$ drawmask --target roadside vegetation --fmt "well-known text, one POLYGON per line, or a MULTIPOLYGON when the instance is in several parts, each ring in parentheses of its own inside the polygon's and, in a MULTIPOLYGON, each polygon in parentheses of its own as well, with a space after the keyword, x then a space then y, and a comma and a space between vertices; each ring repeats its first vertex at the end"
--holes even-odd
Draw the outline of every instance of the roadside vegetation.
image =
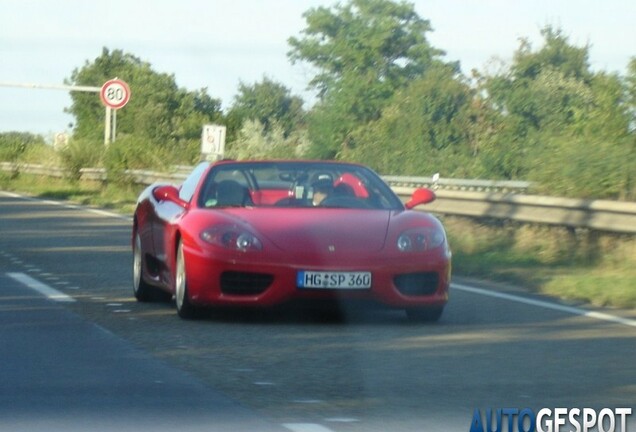
POLYGON ((507 283, 535 292, 577 302, 607 307, 636 308, 636 237, 630 236, 554 227, 488 220, 477 220, 455 217, 443 217, 453 252, 453 266, 455 275, 507 283))
MULTIPOLYGON (((571 44, 565 30, 546 25, 541 31, 542 43, 535 47, 526 39, 521 39, 509 65, 495 60, 480 70, 467 71, 427 40, 435 24, 417 14, 412 4, 388 0, 350 0, 334 6, 311 8, 303 15, 306 25, 302 32, 289 38, 288 60, 316 72, 307 85, 315 92, 313 101, 305 101, 284 85, 268 77, 253 83, 242 82, 227 109, 205 89, 190 90, 179 87, 173 74, 155 71, 150 63, 120 49, 107 48, 71 72, 67 84, 95 86, 117 75, 134 88, 134 98, 118 112, 116 142, 103 146, 103 107, 96 95, 75 92, 68 110, 75 118, 69 141, 55 150, 44 137, 22 132, 0 133, 0 162, 13 162, 13 171, 0 173, 0 188, 130 211, 138 189, 125 174, 125 170, 138 168, 164 170, 173 165, 191 165, 199 159, 202 124, 227 125, 226 158, 293 158, 344 159, 364 163, 385 175, 411 175, 500 180, 531 180, 537 194, 594 199, 636 200, 636 55, 626 66, 624 74, 591 69, 589 59, 591 43, 582 47, 571 44), (38 163, 65 168, 65 180, 41 180, 19 173, 22 163, 38 163), (79 182, 80 168, 101 166, 108 171, 108 184, 79 182)), ((519 282, 538 291, 610 305, 636 307, 636 282, 633 239, 566 232, 557 229, 446 219, 453 243, 456 273, 519 282)))

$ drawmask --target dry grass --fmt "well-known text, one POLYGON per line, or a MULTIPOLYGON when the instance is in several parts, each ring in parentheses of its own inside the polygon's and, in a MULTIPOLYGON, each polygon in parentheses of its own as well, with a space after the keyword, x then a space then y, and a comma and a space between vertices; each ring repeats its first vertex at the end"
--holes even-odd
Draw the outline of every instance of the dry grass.
POLYGON ((462 218, 446 217, 444 221, 454 255, 454 274, 511 282, 535 291, 558 297, 586 302, 596 305, 632 308, 636 307, 636 238, 632 236, 623 236, 563 228, 495 221, 476 221, 462 218))
POLYGON ((67 201, 83 205, 109 209, 122 214, 132 215, 138 195, 144 187, 143 185, 119 185, 103 184, 99 182, 79 182, 40 176, 20 174, 16 177, 0 172, 0 190, 5 190, 17 192, 36 197, 67 201))

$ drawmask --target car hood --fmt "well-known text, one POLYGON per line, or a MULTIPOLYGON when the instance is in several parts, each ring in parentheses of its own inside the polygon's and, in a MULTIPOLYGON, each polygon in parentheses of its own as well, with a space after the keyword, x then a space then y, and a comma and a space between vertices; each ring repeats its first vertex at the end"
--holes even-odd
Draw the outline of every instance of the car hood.
POLYGON ((332 209, 311 208, 307 209, 261 209, 250 211, 229 211, 237 218, 248 224, 259 234, 273 243, 279 248, 287 252, 301 255, 318 252, 337 254, 367 253, 381 250, 385 243, 392 212, 388 210, 352 209, 332 209))

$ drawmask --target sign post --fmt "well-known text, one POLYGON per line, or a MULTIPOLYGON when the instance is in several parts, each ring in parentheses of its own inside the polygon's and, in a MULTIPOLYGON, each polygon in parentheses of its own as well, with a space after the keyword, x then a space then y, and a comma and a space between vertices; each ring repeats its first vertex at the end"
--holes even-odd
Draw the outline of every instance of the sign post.
POLYGON ((202 137, 201 152, 206 158, 219 160, 223 158, 225 146, 226 128, 225 126, 211 124, 213 125, 203 125, 202 137))
POLYGON ((127 104, 130 98, 131 93, 130 88, 125 81, 115 78, 104 83, 100 90, 100 99, 106 108, 105 121, 105 133, 104 138, 105 146, 115 141, 116 131, 116 111, 127 104))

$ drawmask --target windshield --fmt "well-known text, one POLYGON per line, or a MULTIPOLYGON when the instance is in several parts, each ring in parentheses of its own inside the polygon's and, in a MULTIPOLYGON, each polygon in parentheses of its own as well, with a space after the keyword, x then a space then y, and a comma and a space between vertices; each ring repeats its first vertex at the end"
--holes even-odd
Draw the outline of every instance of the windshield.
POLYGON ((253 207, 323 208, 396 209, 404 209, 401 201, 381 179, 370 169, 353 164, 313 162, 280 161, 282 162, 261 162, 223 163, 216 166, 211 170, 201 190, 197 206, 205 208, 234 207, 248 206, 253 207))

